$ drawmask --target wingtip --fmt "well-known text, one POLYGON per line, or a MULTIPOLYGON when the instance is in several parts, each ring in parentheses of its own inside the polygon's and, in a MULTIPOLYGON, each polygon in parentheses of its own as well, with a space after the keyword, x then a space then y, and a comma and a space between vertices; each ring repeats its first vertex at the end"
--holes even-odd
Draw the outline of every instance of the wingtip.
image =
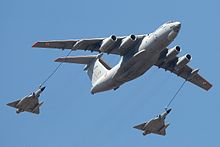
POLYGON ((213 86, 213 85, 209 83, 209 89, 208 87, 207 91, 211 89, 213 86))
POLYGON ((137 126, 133 126, 134 129, 137 129, 137 126))
POLYGON ((8 103, 5 105, 12 107, 14 106, 10 103, 8 103))
POLYGON ((37 47, 37 46, 39 42, 35 42, 32 46, 33 47, 37 47))
POLYGON ((60 58, 58 58, 53 61, 55 62, 60 62, 60 58))
POLYGON ((203 85, 207 86, 204 88, 207 92, 208 91, 214 86, 212 84, 207 81, 206 81, 202 83, 204 84, 203 85))

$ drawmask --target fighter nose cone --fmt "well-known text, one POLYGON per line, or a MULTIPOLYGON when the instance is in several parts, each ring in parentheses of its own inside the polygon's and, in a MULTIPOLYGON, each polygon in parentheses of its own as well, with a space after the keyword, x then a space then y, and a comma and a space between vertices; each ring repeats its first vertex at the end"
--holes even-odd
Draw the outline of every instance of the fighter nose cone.
POLYGON ((47 88, 45 86, 40 89, 41 91, 41 92, 45 90, 43 89, 47 88))
POLYGON ((166 109, 167 114, 169 114, 172 109, 168 109, 167 111, 166 109))

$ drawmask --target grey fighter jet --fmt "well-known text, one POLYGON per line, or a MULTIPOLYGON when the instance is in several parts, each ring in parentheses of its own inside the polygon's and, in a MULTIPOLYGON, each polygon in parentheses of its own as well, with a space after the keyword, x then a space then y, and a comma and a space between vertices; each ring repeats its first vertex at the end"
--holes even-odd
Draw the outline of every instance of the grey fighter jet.
POLYGON ((169 109, 167 110, 160 115, 159 115, 155 118, 154 118, 147 122, 140 124, 136 126, 133 127, 142 131, 144 136, 148 134, 152 133, 165 136, 166 134, 166 129, 169 125, 170 124, 165 124, 165 119, 167 115, 171 110, 172 109, 169 109))
POLYGON ((171 48, 167 48, 174 40, 178 34, 181 28, 181 23, 176 21, 170 21, 165 23, 153 32, 149 34, 137 35, 122 36, 116 37, 115 35, 105 38, 78 39, 74 40, 60 40, 44 41, 36 42, 32 47, 51 48, 65 49, 76 50, 88 50, 92 52, 97 52, 117 55, 121 56, 121 60, 116 66, 112 68, 101 59, 101 55, 80 56, 66 57, 59 58, 54 61, 58 62, 62 62, 84 64, 86 65, 84 69, 87 73, 91 81, 92 85, 91 92, 92 94, 113 89, 115 90, 125 83, 139 77, 149 70, 151 67, 156 66, 169 71, 202 88, 203 89, 208 90, 213 86, 209 82, 198 73, 200 69, 196 68, 193 68, 188 65, 192 58, 190 54, 186 54, 181 57, 176 56, 180 53, 181 49, 178 45, 171 48))
POLYGON ((45 87, 40 87, 40 88, 31 94, 27 96, 26 96, 20 100, 15 101, 7 104, 9 106, 16 108, 16 113, 24 112, 24 111, 33 113, 38 114, 40 113, 39 107, 43 104, 43 102, 39 102, 38 97, 39 99, 40 94, 44 91, 45 87))

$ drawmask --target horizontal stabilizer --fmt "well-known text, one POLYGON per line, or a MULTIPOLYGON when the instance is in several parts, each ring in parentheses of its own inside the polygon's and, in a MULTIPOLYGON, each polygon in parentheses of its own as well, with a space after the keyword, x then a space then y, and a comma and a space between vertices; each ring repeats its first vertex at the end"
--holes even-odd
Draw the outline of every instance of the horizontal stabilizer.
POLYGON ((85 64, 84 71, 86 71, 92 83, 92 85, 95 85, 96 81, 101 77, 109 70, 112 68, 100 57, 104 54, 102 53, 97 55, 80 56, 76 56, 62 57, 55 60, 55 62, 61 62, 72 63, 85 64))
POLYGON ((58 58, 54 61, 57 62, 63 62, 72 63, 85 64, 89 64, 94 61, 97 57, 96 55, 91 55, 89 56, 77 56, 73 57, 75 56, 65 57, 58 58))

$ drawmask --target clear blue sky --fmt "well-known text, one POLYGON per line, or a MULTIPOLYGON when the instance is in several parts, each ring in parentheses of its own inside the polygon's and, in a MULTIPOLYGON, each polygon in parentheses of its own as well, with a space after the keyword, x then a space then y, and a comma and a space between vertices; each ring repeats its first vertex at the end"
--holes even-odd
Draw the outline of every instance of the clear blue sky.
MULTIPOLYGON (((0 114, 1 118, 0 129, 0 147, 58 147, 62 146, 93 147, 104 147, 122 146, 126 147, 167 146, 175 147, 196 146, 205 147, 210 146, 219 147, 220 117, 219 118, 220 93, 219 89, 220 83, 219 55, 220 13, 220 4, 219 0, 199 1, 192 1, 160 0, 149 1, 143 0, 131 1, 107 0, 80 1, 68 0, 40 0, 36 1, 24 0, 2 0, 0 7, 0 31, 1 49, 0 62, 1 66, 0 79, 0 114), (52 61, 57 57, 64 56, 68 52, 59 50, 41 49, 31 49, 33 43, 40 40, 69 39, 99 37, 106 37, 112 34, 119 35, 140 34, 149 33, 168 20, 176 20, 181 21, 182 27, 179 35, 170 47, 179 44, 182 48, 181 56, 189 52, 194 59, 190 62, 190 66, 200 68, 200 73, 210 81, 214 86, 209 93, 189 83, 186 84, 172 105, 173 110, 166 120, 171 123, 167 131, 167 136, 150 135, 143 137, 140 132, 132 128, 135 124, 141 123, 162 112, 164 108, 183 80, 161 69, 153 68, 143 76, 122 86, 116 91, 110 91, 94 95, 90 94, 91 84, 81 65, 64 64, 51 80, 46 83, 47 88, 40 98, 44 102, 39 116, 28 113, 15 114, 15 109, 6 106, 7 103, 18 99, 35 90, 38 86, 51 72, 59 64, 52 61)), ((113 65, 118 61, 119 57, 106 55, 105 58, 113 65)), ((73 52, 72 55, 86 54, 83 52, 73 52)))

